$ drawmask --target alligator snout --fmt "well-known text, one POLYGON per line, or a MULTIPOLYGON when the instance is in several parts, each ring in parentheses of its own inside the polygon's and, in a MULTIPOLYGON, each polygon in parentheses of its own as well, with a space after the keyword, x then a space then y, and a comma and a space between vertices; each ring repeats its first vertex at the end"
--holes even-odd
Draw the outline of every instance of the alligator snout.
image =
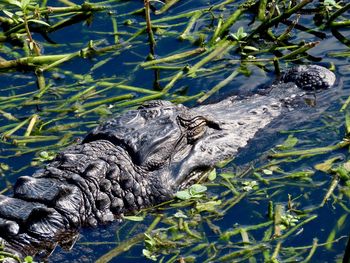
POLYGON ((329 70, 324 67, 317 65, 299 65, 292 68, 287 71, 283 74, 282 73, 281 81, 285 82, 291 82, 295 84, 300 88, 307 91, 318 90, 326 89, 334 85, 336 78, 335 74, 329 70))

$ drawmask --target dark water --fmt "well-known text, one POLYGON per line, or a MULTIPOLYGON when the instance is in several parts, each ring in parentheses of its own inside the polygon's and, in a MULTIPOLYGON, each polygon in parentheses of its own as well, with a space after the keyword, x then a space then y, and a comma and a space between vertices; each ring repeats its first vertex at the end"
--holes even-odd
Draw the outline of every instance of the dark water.
MULTIPOLYGON (((77 140, 98 123, 126 109, 112 103, 100 110, 85 111, 95 107, 77 111, 84 100, 73 102, 62 110, 61 105, 72 96, 87 88, 95 86, 95 90, 100 91, 107 87, 100 82, 119 83, 157 91, 156 82, 163 88, 179 70, 163 70, 144 69, 138 64, 146 60, 149 53, 147 35, 143 34, 126 44, 129 37, 143 27, 144 18, 140 15, 128 15, 129 12, 143 7, 143 1, 107 1, 110 7, 107 12, 96 13, 91 24, 81 22, 49 34, 50 39, 57 44, 50 44, 39 34, 32 35, 43 47, 44 55, 68 53, 87 47, 89 41, 94 40, 98 47, 114 44, 111 16, 115 17, 118 24, 119 40, 122 45, 121 50, 85 59, 77 58, 44 73, 47 85, 52 86, 37 103, 29 103, 38 92, 35 75, 31 72, 18 72, 2 73, 0 86, 1 96, 0 109, 12 114, 22 121, 34 114, 40 115, 40 123, 34 131, 37 135, 53 135, 59 137, 49 141, 16 146, 9 141, 1 143, 0 163, 6 163, 11 171, 5 171, 0 181, 0 189, 4 189, 16 181, 17 176, 31 174, 36 168, 30 166, 31 161, 43 150, 56 151, 77 140), (58 132, 51 129, 64 124, 75 124, 71 127, 58 132), (56 145, 67 133, 72 133, 66 144, 56 145), (8 96, 31 93, 18 100, 6 99, 8 96), (123 24, 128 18, 134 22, 130 27, 123 24), (97 69, 93 67, 103 62, 97 69)), ((346 112, 338 112, 349 94, 350 82, 349 57, 336 53, 349 51, 349 47, 339 42, 328 29, 323 31, 326 35, 326 39, 320 39, 310 34, 293 29, 292 43, 316 41, 321 43, 307 53, 322 60, 317 63, 328 67, 333 65, 338 79, 336 87, 324 94, 317 95, 317 106, 300 113, 287 114, 284 118, 258 134, 236 160, 216 172, 234 172, 238 169, 245 169, 248 165, 261 166, 268 164, 267 152, 276 145, 281 144, 290 133, 299 139, 299 149, 307 149, 335 144, 343 139, 345 132, 344 121, 346 112)), ((269 201, 284 204, 288 201, 288 194, 298 198, 299 209, 307 209, 321 203, 331 183, 331 175, 316 171, 311 180, 287 179, 283 181, 273 181, 268 185, 261 185, 262 195, 249 194, 222 216, 216 217, 213 221, 223 232, 238 226, 248 226, 266 222, 266 213, 269 201)), ((295 247, 310 246, 316 237, 319 244, 326 242, 333 230, 338 240, 331 247, 319 246, 310 262, 333 262, 341 260, 350 230, 348 215, 349 197, 341 192, 347 189, 344 182, 340 182, 329 201, 323 207, 312 212, 318 217, 284 240, 283 247, 295 247), (343 207, 336 202, 341 194, 343 207), (337 226, 342 217, 347 217, 337 226)), ((71 251, 66 251, 58 247, 48 261, 54 262, 93 262, 112 249, 120 242, 146 230, 153 221, 157 213, 151 213, 140 223, 128 221, 91 229, 83 229, 79 239, 71 251)), ((209 90, 240 66, 240 56, 235 48, 218 59, 204 66, 208 70, 199 71, 196 78, 186 77, 177 82, 165 99, 179 99, 209 90)), ((190 17, 154 24, 164 26, 155 35, 157 44, 155 49, 157 58, 197 48, 191 42, 176 39, 186 27, 190 17)), ((216 101, 229 95, 254 89, 270 82, 274 77, 272 63, 267 65, 268 73, 253 64, 247 64, 249 76, 239 74, 234 81, 212 96, 208 101, 216 101)), ((337 155, 345 161, 349 158, 348 150, 345 149, 280 165, 286 172, 314 170, 313 166, 337 155)), ((164 18, 217 4, 222 1, 194 1, 181 1, 163 15, 152 16, 152 19, 164 18)), ((149 262, 142 254, 145 245, 141 242, 115 259, 111 262, 149 262)), ((216 23, 208 14, 197 20, 190 32, 195 39, 199 32, 206 33, 208 39, 216 23)), ((89 102, 131 93, 138 98, 146 95, 114 87, 85 100, 89 102)), ((251 23, 252 16, 248 11, 229 31, 236 32, 241 25, 248 34, 259 22, 251 23)), ((199 228, 206 234, 207 242, 215 242, 219 249, 221 244, 217 236, 203 221, 199 228)), ((234 2, 222 10, 218 9, 212 12, 216 16, 222 14, 227 18, 239 4, 234 2)), ((192 59, 168 65, 181 67, 194 64, 204 57, 198 56, 192 59)), ((0 50, 2 58, 13 59, 17 54, 6 52, 6 48, 14 48, 5 43, 0 50)), ((0 116, 1 133, 10 130, 12 122, 0 116)), ((209 196, 218 195, 227 190, 223 187, 209 186, 209 196)), ((299 23, 312 27, 312 15, 303 15, 299 23)), ((263 240, 264 231, 251 232, 250 240, 263 240)), ((207 253, 191 253, 199 263, 208 259, 207 253)), ((165 259, 175 254, 188 256, 189 247, 179 248, 165 259)), ((172 215, 178 210, 168 208, 157 214, 172 215)), ((272 255, 277 243, 273 241, 267 244, 272 255)), ((281 61, 281 69, 291 66, 292 62, 281 61)), ((258 59, 274 57, 269 53, 262 53, 258 59)), ((27 124, 14 134, 23 136, 27 124)), ((254 257, 258 263, 264 260, 262 254, 258 254, 254 257)), ((230 239, 233 243, 242 241, 239 235, 230 239)), ((346 37, 350 37, 350 31, 342 29, 341 33, 346 37)), ((196 100, 190 100, 184 103, 189 106, 196 105, 196 100)), ((288 258, 286 250, 278 259, 288 258)), ((315 63, 303 58, 302 63, 315 63)), ((248 174, 248 179, 255 179, 254 174, 248 174)), ((49 1, 49 5, 59 5, 54 1, 49 1)), ((167 227, 162 221, 158 227, 167 227)), ((274 30, 283 32, 284 27, 274 30)), ((349 19, 349 12, 343 15, 349 19)), ((226 247, 225 253, 232 251, 226 247)), ((17 48, 18 55, 23 51, 17 48)), ((52 18, 52 23, 58 18, 52 18)))

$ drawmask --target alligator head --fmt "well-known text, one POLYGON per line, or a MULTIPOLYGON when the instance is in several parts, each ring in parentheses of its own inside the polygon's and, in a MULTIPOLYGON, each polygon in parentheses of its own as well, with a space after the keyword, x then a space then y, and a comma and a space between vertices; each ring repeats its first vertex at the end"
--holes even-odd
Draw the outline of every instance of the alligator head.
POLYGON ((333 73, 320 66, 299 66, 290 70, 263 95, 256 94, 245 98, 232 97, 217 103, 191 108, 164 101, 151 101, 134 110, 129 111, 99 126, 87 135, 81 144, 72 146, 59 154, 56 159, 31 177, 20 177, 14 187, 14 197, 0 196, 0 237, 5 241, 7 249, 21 255, 34 254, 41 250, 52 251, 56 244, 65 245, 81 226, 92 225, 112 221, 127 213, 171 199, 176 191, 187 186, 222 160, 233 159, 239 149, 247 145, 248 141, 260 130, 287 111, 289 105, 308 90, 324 89, 334 84, 335 78, 333 73))

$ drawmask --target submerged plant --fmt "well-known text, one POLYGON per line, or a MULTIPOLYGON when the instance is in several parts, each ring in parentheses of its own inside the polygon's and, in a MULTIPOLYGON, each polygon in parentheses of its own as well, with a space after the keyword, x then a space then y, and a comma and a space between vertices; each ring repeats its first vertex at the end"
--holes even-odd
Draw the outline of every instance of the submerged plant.
MULTIPOLYGON (((237 86, 260 88, 260 78, 274 71, 277 76, 282 69, 295 63, 318 63, 325 56, 324 65, 334 68, 340 67, 346 81, 348 73, 345 63, 350 53, 348 36, 350 4, 339 1, 246 1, 218 0, 208 2, 198 1, 109 1, 77 4, 73 1, 53 1, 50 7, 46 1, 30 1, 2 0, 0 14, 0 68, 3 80, 0 99, 0 130, 2 142, 0 169, 2 192, 6 193, 18 175, 32 172, 31 165, 39 165, 52 159, 59 150, 80 140, 81 136, 109 116, 153 99, 166 99, 191 105, 238 92, 237 86), (321 47, 336 42, 335 51, 331 53, 321 47)), ((342 107, 323 115, 311 129, 306 125, 296 131, 285 131, 284 140, 270 141, 268 149, 259 156, 254 150, 252 162, 244 165, 227 162, 209 174, 210 182, 201 182, 176 193, 176 200, 134 216, 124 215, 125 222, 119 226, 113 244, 84 242, 77 245, 98 246, 108 252, 97 262, 106 262, 118 256, 141 256, 154 261, 167 262, 216 262, 263 261, 270 262, 307 261, 329 255, 333 258, 342 253, 341 248, 346 239, 344 227, 348 227, 345 215, 349 213, 349 164, 347 151, 349 143, 346 118, 350 99, 345 98, 342 107), (311 230, 323 224, 327 237, 323 239, 311 230), (333 220, 325 225, 323 215, 331 211, 333 220), (300 243, 294 241, 308 231, 309 235, 300 243), (290 198, 291 191, 298 199, 290 198)), ((1 252, 0 257, 12 256, 1 252)))

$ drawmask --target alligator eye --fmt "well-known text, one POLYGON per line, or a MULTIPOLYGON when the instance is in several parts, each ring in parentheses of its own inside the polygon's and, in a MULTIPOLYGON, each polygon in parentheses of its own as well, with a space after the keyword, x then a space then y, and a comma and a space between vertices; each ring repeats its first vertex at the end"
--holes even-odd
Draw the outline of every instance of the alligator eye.
POLYGON ((179 116, 178 119, 180 125, 185 128, 185 134, 186 132, 188 142, 191 143, 202 137, 206 130, 207 126, 207 121, 204 117, 200 116, 197 116, 191 119, 186 119, 179 116))

